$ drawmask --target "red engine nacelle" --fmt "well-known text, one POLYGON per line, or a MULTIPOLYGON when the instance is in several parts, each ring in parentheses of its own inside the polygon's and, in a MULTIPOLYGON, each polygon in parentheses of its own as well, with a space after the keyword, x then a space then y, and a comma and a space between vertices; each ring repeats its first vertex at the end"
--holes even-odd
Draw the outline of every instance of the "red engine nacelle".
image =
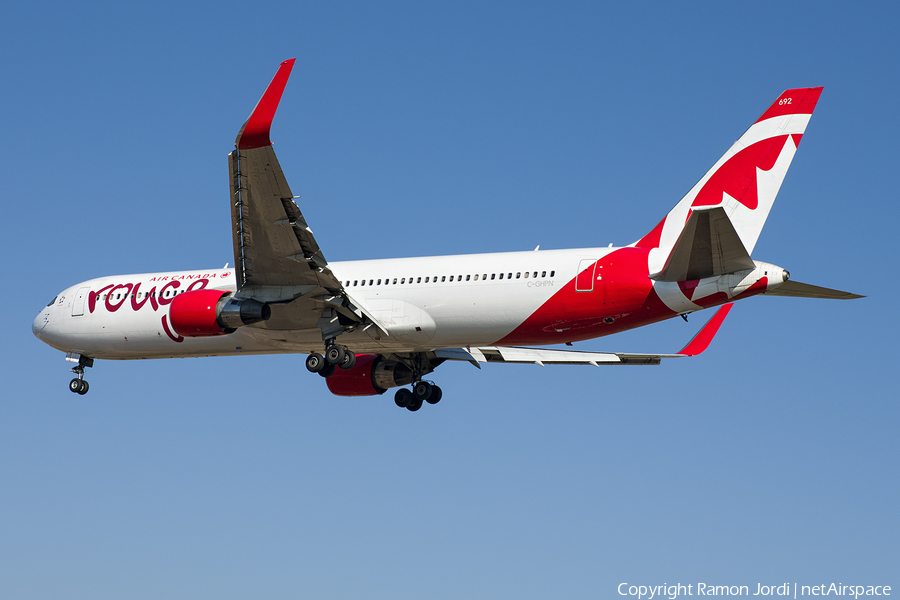
POLYGON ((228 291, 203 289, 183 293, 175 296, 170 305, 169 312, 169 320, 175 332, 185 337, 206 337, 231 333, 239 327, 266 320, 271 316, 270 306, 254 300, 233 298, 228 291))
POLYGON ((380 354, 358 354, 356 358, 356 364, 350 369, 343 369, 337 368, 333 374, 326 379, 327 386, 331 393, 340 396, 364 396, 382 394, 387 390, 376 387, 373 377, 374 368, 384 359, 380 354))
POLYGON ((374 354, 357 354, 356 363, 350 370, 338 368, 325 380, 331 393, 341 396, 364 396, 382 394, 389 388, 405 385, 413 382, 412 370, 399 361, 385 360, 382 355, 374 354))

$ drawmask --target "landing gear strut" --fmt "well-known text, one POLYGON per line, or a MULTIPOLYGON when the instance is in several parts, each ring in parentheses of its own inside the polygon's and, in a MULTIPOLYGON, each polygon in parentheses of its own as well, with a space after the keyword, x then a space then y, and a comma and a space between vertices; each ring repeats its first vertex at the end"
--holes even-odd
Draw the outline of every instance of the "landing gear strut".
POLYGON ((431 382, 422 380, 422 376, 432 372, 436 365, 432 364, 424 353, 416 353, 403 362, 412 371, 410 379, 406 379, 407 382, 412 381, 411 389, 400 388, 396 391, 394 399, 397 406, 413 412, 418 411, 424 403, 437 404, 442 398, 442 389, 431 382))
POLYGON ((89 384, 84 378, 84 369, 93 366, 93 359, 91 358, 75 354, 69 354, 65 359, 74 362, 78 361, 78 365, 69 370, 78 376, 69 382, 69 390, 80 395, 86 394, 89 390, 89 384))

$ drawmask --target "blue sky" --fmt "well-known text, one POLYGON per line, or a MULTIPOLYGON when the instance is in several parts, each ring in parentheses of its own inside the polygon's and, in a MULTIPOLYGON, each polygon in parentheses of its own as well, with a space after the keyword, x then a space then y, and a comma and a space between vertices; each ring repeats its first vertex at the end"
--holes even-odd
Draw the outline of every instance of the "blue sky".
MULTIPOLYGON (((381 3, 87 3, 13 5, 4 10, 2 120, 5 157, 5 370, 0 405, 0 596, 11 598, 612 598, 619 583, 830 583, 898 586, 899 412, 895 379, 897 190, 898 9, 891 3, 848 5, 812 3, 381 3), (90 395, 72 396, 62 355, 31 336, 30 321, 61 288, 101 275, 223 266, 232 256, 225 161, 235 135, 282 59, 298 57, 271 135, 288 180, 328 260, 629 244, 647 232, 785 88, 824 85, 825 90, 753 256, 788 268, 796 280, 868 295, 852 303, 758 297, 736 305, 707 354, 653 368, 608 368, 445 365, 434 374, 445 399, 414 414, 395 408, 390 397, 335 398, 296 356, 101 363, 89 371, 90 395)), ((579 349, 670 352, 682 347, 708 315, 700 315, 578 345, 579 349)))

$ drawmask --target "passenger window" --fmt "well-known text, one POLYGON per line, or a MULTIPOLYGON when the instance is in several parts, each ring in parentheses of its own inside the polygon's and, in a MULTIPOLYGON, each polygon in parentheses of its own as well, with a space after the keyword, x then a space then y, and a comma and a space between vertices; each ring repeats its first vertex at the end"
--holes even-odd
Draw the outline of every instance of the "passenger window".
POLYGON ((545 278, 546 276, 546 271, 543 271, 541 275, 542 278, 545 278))
POLYGON ((538 272, 536 270, 533 274, 533 277, 537 278, 536 277, 538 276, 538 272))
POLYGON ((395 285, 396 285, 398 280, 396 279, 398 278, 394 278, 392 283, 395 285))
POLYGON ((521 272, 517 272, 516 275, 516 279, 519 279, 521 276, 521 272))
POLYGON ((508 279, 512 279, 512 273, 508 273, 507 278, 508 279))
POLYGON ((555 270, 554 270, 550 272, 550 277, 554 277, 555 273, 555 270))
POLYGON ((474 278, 475 281, 478 281, 479 280, 479 276, 477 273, 474 278))
POLYGON ((429 277, 426 277, 425 279, 425 283, 428 283, 429 281, 429 277))
POLYGON ((504 274, 502 273, 499 274, 499 278, 501 281, 504 277, 504 274))
POLYGON ((401 284, 405 284, 405 280, 407 279, 403 278, 401 280, 401 284))
POLYGON ((494 280, 496 275, 497 274, 491 274, 491 280, 494 280))
POLYGON ((483 280, 486 280, 487 278, 487 274, 483 274, 482 277, 483 280))
POLYGON ((382 280, 380 279, 377 280, 377 285, 381 285, 382 280))
POLYGON ((446 276, 442 276, 441 281, 444 282, 446 281, 446 276))
POLYGON ((471 275, 467 275, 466 277, 466 281, 469 281, 471 279, 471 275))
POLYGON ((451 275, 450 278, 450 282, 453 282, 454 280, 454 276, 451 275))
POLYGON ((529 273, 527 272, 524 273, 524 278, 528 278, 529 277, 529 273))
POLYGON ((421 283, 422 279, 421 277, 418 277, 416 283, 421 283))
POLYGON ((361 282, 361 286, 365 286, 365 280, 362 280, 361 282))
POLYGON ((373 284, 373 280, 369 280, 369 286, 372 286, 373 284))

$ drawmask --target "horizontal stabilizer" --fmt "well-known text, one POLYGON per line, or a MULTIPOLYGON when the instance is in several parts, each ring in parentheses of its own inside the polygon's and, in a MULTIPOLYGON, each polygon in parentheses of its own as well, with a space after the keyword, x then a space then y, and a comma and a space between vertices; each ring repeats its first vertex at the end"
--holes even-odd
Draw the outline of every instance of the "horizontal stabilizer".
POLYGON ((675 243, 663 268, 659 273, 650 276, 653 280, 674 282, 697 280, 755 268, 755 264, 748 253, 723 207, 719 206, 711 209, 697 209, 692 211, 680 235, 675 243))
POLYGON ((774 296, 831 299, 856 299, 865 297, 865 296, 793 281, 788 281, 772 290, 764 292, 767 295, 774 296))

